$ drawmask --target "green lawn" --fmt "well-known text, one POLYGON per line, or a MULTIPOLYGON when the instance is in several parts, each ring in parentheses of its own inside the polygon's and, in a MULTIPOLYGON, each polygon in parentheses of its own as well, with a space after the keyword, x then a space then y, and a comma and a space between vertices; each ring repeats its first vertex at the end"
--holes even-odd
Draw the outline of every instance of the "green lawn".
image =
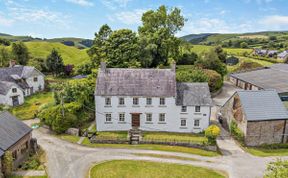
POLYGON ((6 178, 48 178, 48 176, 9 176, 6 178))
POLYGON ((145 161, 141 161, 118 160, 106 162, 96 165, 91 169, 90 174, 90 178, 136 178, 134 177, 141 178, 177 178, 175 177, 182 178, 201 178, 199 177, 208 178, 221 178, 226 177, 217 172, 209 169, 187 165, 181 165, 165 163, 161 163, 145 161))
POLYGON ((166 155, 157 154, 141 153, 135 153, 134 155, 138 156, 151 157, 159 158, 170 159, 184 160, 193 161, 199 161, 198 159, 185 157, 180 156, 166 155))
POLYGON ((179 133, 175 133, 157 132, 144 132, 143 134, 143 138, 149 140, 160 140, 175 141, 179 141, 197 143, 201 144, 208 141, 206 137, 204 135, 196 134, 179 133))
POLYGON ((57 135, 58 138, 65 140, 72 143, 77 143, 79 141, 80 137, 66 134, 61 134, 63 135, 57 135))
POLYGON ((255 156, 265 157, 272 156, 288 156, 288 149, 270 149, 250 147, 245 147, 245 150, 251 154, 255 156))
POLYGON ((88 138, 85 138, 82 144, 86 146, 93 147, 98 148, 96 147, 107 148, 114 148, 133 149, 138 149, 153 150, 162 151, 175 152, 179 152, 198 155, 211 157, 215 156, 219 156, 219 153, 211 151, 207 151, 202 149, 185 147, 179 146, 160 145, 154 144, 141 144, 137 145, 121 144, 91 144, 88 138))
POLYGON ((12 113, 14 115, 22 120, 33 119, 38 110, 42 105, 53 102, 53 96, 52 92, 41 92, 39 93, 34 94, 31 96, 25 97, 25 102, 23 105, 11 108, 10 110, 12 113))
POLYGON ((98 138, 107 139, 127 139, 128 133, 127 131, 117 131, 113 132, 97 132, 97 136, 98 138))

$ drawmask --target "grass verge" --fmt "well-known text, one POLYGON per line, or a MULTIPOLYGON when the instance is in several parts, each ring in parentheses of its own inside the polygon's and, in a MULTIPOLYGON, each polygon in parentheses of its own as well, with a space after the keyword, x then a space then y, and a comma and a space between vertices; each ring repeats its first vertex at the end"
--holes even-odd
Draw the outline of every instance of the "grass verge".
POLYGON ((255 156, 263 157, 274 156, 288 156, 288 149, 278 148, 280 149, 269 149, 253 147, 244 147, 245 150, 249 153, 255 156))
POLYGON ((200 177, 211 178, 224 178, 225 176, 215 171, 209 169, 198 167, 187 165, 182 165, 166 163, 161 163, 145 161, 141 161, 119 160, 114 160, 116 161, 111 161, 96 165, 90 170, 90 178, 97 178, 99 177, 104 178, 116 178, 120 177, 131 178, 137 177, 138 178, 154 177, 161 178, 172 178, 176 177, 187 178, 196 178, 200 177))

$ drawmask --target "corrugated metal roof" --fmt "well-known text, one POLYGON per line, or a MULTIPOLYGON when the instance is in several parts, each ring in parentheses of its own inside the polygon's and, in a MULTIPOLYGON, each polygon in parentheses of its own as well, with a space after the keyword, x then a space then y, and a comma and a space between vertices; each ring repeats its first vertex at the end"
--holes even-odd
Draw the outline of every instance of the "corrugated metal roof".
POLYGON ((177 83, 177 92, 176 105, 187 106, 211 106, 212 104, 212 100, 210 94, 208 83, 177 83))
POLYGON ((246 115, 248 121, 254 121, 271 120, 288 119, 288 114, 287 110, 284 106, 279 96, 275 90, 261 90, 253 91, 249 90, 251 91, 237 91, 238 96, 239 95, 242 107, 246 115))
POLYGON ((33 130, 25 124, 9 113, 10 112, 5 111, 5 112, 0 113, 0 149, 4 150, 4 151, 11 147, 14 144, 26 135, 30 133, 33 130))
POLYGON ((169 97, 176 96, 176 84, 175 73, 170 69, 129 69, 109 68, 104 71, 103 70, 99 70, 96 87, 95 95, 104 96, 133 96, 156 97, 169 97))
POLYGON ((266 68, 260 69, 247 72, 237 73, 230 74, 231 77, 237 78, 241 80, 255 85, 264 89, 273 89, 280 93, 288 92, 288 64, 275 64, 268 68, 266 68))

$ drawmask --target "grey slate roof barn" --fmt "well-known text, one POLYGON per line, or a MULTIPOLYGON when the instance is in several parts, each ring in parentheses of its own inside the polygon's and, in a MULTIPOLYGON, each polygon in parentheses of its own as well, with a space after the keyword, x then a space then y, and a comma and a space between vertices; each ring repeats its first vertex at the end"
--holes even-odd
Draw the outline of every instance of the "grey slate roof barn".
POLYGON ((22 122, 20 121, 15 117, 11 114, 9 112, 5 111, 5 112, 0 113, 0 149, 4 150, 4 151, 8 149, 16 143, 27 134, 31 133, 32 129, 22 122))
POLYGON ((284 143, 288 142, 288 130, 285 128, 288 128, 288 112, 279 97, 278 93, 274 90, 255 90, 251 91, 237 91, 224 105, 221 109, 222 118, 223 122, 223 126, 229 129, 232 122, 236 123, 239 129, 243 132, 244 136, 245 144, 249 146, 258 146, 264 144, 284 143))

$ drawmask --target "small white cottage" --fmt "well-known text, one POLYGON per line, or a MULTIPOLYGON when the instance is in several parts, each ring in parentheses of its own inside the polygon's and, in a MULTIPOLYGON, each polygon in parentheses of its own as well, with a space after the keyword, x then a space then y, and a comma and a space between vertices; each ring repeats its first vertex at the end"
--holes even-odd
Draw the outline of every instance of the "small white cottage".
POLYGON ((46 76, 36 69, 36 68, 29 66, 12 65, 12 66, 5 68, 0 68, 0 104, 15 106, 20 105, 24 103, 24 97, 32 94, 39 91, 44 90, 45 84, 44 77, 46 76))
POLYGON ((134 128, 138 128, 142 130, 153 131, 182 132, 201 132, 209 126, 210 118, 210 113, 212 102, 210 95, 209 88, 207 83, 177 83, 175 76, 175 63, 171 69, 130 69, 106 68, 106 63, 102 63, 98 75, 95 94, 96 110, 96 125, 98 131, 126 131, 134 128))

